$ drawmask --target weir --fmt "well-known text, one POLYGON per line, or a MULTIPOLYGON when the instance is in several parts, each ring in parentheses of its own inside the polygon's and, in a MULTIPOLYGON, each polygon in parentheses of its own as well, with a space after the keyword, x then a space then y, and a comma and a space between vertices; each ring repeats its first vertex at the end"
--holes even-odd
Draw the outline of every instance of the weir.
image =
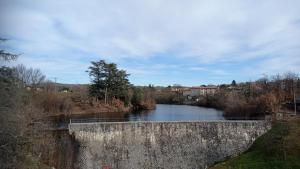
POLYGON ((172 169, 176 168, 193 169, 204 169, 218 161, 223 160, 231 156, 235 156, 248 149, 254 140, 271 128, 271 123, 264 121, 202 121, 184 122, 119 122, 85 123, 69 123, 69 133, 74 135, 76 140, 80 143, 78 158, 76 164, 78 168, 87 169, 96 169, 109 168, 114 169, 119 168, 126 169, 157 168, 172 169))

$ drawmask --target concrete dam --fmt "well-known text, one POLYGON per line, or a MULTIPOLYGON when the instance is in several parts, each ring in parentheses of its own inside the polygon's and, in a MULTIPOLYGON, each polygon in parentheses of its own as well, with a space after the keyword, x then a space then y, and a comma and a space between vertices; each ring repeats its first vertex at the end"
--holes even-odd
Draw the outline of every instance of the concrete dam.
POLYGON ((193 122, 114 122, 92 123, 69 123, 69 133, 74 135, 76 140, 80 143, 78 158, 76 164, 77 168, 88 169, 145 169, 155 168, 166 169, 172 169, 176 168, 189 169, 204 169, 218 161, 220 161, 232 156, 236 156, 246 150, 254 141, 257 138, 271 128, 271 123, 264 121, 197 121, 193 122))

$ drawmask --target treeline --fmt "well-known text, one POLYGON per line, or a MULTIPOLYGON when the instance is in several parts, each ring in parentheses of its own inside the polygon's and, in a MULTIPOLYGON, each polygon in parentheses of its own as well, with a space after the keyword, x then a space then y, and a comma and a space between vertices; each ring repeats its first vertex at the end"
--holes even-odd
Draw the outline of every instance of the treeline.
POLYGON ((156 88, 155 97, 157 103, 162 104, 184 104, 215 108, 225 111, 225 116, 229 119, 251 119, 262 118, 266 115, 273 115, 279 112, 293 112, 295 108, 294 105, 294 98, 300 94, 300 82, 299 77, 296 73, 289 72, 269 77, 267 76, 252 82, 245 82, 237 83, 234 79, 231 84, 223 84, 218 86, 218 89, 215 94, 210 94, 195 96, 188 98, 182 95, 184 87, 178 85, 156 88))
POLYGON ((253 82, 248 82, 236 84, 226 85, 220 85, 219 91, 214 95, 209 95, 198 101, 197 105, 218 108, 224 110, 226 117, 231 118, 239 119, 263 117, 267 114, 271 115, 279 112, 288 111, 294 111, 294 97, 299 93, 300 87, 300 83, 299 76, 294 73, 289 72, 281 75, 276 75, 269 78, 265 77, 253 82))

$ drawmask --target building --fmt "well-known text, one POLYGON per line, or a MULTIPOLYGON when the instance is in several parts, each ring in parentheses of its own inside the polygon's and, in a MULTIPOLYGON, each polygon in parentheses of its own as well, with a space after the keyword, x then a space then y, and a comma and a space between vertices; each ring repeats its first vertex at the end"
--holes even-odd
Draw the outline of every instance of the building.
POLYGON ((211 86, 204 86, 192 87, 183 91, 183 96, 188 97, 188 96, 193 97, 202 96, 213 95, 217 92, 218 88, 219 87, 215 86, 209 85, 211 86))
POLYGON ((181 92, 182 93, 184 91, 189 89, 190 88, 179 86, 177 87, 170 87, 170 91, 173 92, 181 92))
POLYGON ((183 96, 187 97, 193 95, 191 93, 191 89, 189 88, 182 91, 183 96))

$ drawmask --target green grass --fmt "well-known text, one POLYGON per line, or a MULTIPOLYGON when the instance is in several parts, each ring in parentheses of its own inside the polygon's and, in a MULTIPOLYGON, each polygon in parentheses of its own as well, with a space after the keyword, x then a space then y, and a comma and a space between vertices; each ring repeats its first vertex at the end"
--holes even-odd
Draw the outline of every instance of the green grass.
POLYGON ((262 136, 256 140, 250 148, 244 153, 237 157, 235 157, 223 162, 221 162, 210 168, 213 169, 300 169, 300 119, 296 120, 292 120, 285 122, 278 122, 273 125, 272 129, 262 136))

